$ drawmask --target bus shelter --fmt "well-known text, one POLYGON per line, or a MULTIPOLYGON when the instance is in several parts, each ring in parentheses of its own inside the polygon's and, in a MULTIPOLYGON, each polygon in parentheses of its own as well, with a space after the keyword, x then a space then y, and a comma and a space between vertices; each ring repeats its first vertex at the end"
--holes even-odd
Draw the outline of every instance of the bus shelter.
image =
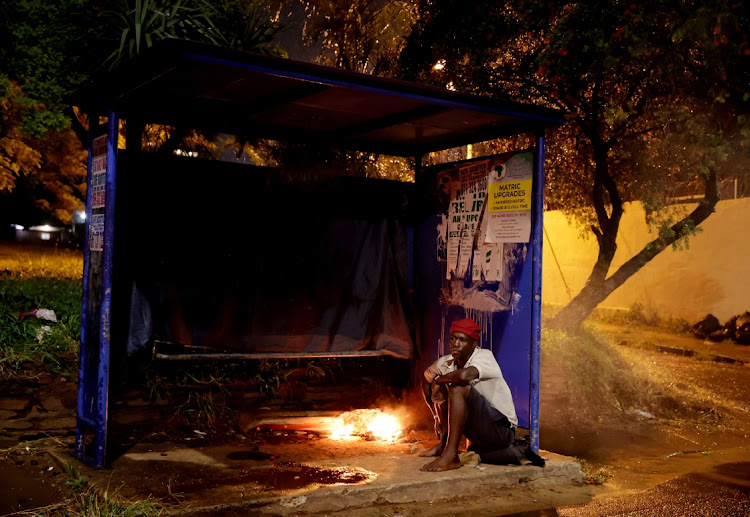
POLYGON ((149 349, 157 360, 176 357, 157 347, 161 343, 183 345, 178 359, 303 357, 368 357, 388 355, 408 362, 413 385, 425 367, 446 351, 451 321, 470 316, 483 327, 481 346, 493 351, 513 392, 520 426, 530 429, 532 449, 538 450, 542 234, 545 130, 565 122, 559 111, 185 41, 168 40, 155 46, 131 65, 99 79, 79 93, 78 104, 89 114, 90 126, 76 455, 95 468, 106 464, 111 378, 130 356, 149 349), (414 184, 343 175, 329 166, 308 162, 280 168, 202 159, 179 153, 151 153, 141 142, 144 123, 201 130, 209 134, 236 134, 283 143, 409 158, 414 168, 414 184), (426 153, 527 133, 534 135, 534 148, 429 167, 422 166, 426 153))

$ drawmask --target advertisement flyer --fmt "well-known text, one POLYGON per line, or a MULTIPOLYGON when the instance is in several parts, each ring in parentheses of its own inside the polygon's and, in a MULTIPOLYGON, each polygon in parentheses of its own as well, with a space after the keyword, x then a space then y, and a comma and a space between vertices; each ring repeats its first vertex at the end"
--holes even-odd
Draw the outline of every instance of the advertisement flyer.
POLYGON ((106 168, 107 146, 107 136, 103 135, 94 139, 92 147, 92 156, 93 160, 92 167, 91 192, 92 208, 102 208, 105 206, 106 184, 106 168))
POLYGON ((448 263, 446 278, 464 277, 470 267, 472 280, 500 281, 503 276, 502 243, 529 243, 531 231, 531 198, 533 155, 529 151, 509 156, 495 157, 445 171, 439 181, 443 189, 449 190, 450 196, 445 244, 445 253, 448 263))
POLYGON ((488 208, 489 212, 507 212, 526 211, 531 209, 532 165, 532 158, 531 153, 522 153, 514 156, 505 163, 495 167, 490 173, 488 198, 489 202, 488 208))
POLYGON ((89 247, 90 251, 103 251, 105 214, 96 214, 91 217, 89 232, 89 247))
POLYGON ((531 200, 533 165, 533 157, 531 153, 523 153, 512 156, 507 162, 495 167, 490 173, 488 181, 488 200, 487 227, 484 242, 489 243, 525 243, 529 242, 531 230, 531 200))
POLYGON ((531 227, 531 211, 519 211, 517 212, 511 212, 491 213, 487 214, 488 220, 488 225, 485 237, 485 242, 490 243, 500 243, 504 242, 521 243, 529 242, 531 227))

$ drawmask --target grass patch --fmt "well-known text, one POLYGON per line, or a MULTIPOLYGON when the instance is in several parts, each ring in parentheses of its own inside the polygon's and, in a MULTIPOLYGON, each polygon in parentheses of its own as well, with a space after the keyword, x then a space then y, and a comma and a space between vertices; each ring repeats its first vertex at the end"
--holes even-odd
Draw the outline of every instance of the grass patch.
POLYGON ((130 503, 121 501, 115 498, 98 496, 97 494, 90 493, 81 496, 76 500, 72 508, 67 509, 62 515, 72 517, 155 517, 161 514, 161 508, 157 503, 151 500, 147 500, 130 503))
POLYGON ((3 244, 0 248, 0 373, 7 374, 19 371, 25 363, 43 364, 54 370, 67 370, 75 368, 80 331, 81 295, 82 288, 81 273, 81 254, 78 252, 3 244), (21 315, 36 308, 43 308, 53 310, 57 319, 56 323, 21 315))
POLYGON ((115 496, 101 495, 94 490, 90 489, 76 495, 73 499, 54 506, 35 510, 34 515, 46 517, 156 517, 162 514, 162 505, 151 499, 135 502, 126 502, 115 496))
POLYGON ((663 317, 654 311, 639 303, 633 303, 628 310, 597 308, 587 317, 586 322, 597 322, 607 324, 622 326, 631 326, 648 327, 660 330, 674 334, 690 334, 692 328, 691 324, 682 318, 670 317, 663 317))
POLYGON ((55 370, 65 369, 74 367, 76 358, 80 332, 81 281, 65 279, 32 277, 34 278, 11 278, 3 280, 0 284, 0 373, 19 371, 26 362, 43 364, 55 370), (43 308, 53 310, 57 319, 56 323, 28 316, 20 316, 36 308, 43 308))
MULTIPOLYGON (((219 367, 188 363, 181 366, 180 371, 172 371, 168 373, 166 369, 151 365, 145 369, 144 391, 148 391, 151 400, 155 402, 180 400, 175 410, 175 416, 183 416, 186 423, 200 427, 212 427, 217 419, 223 417, 227 409, 226 402, 227 397, 230 393, 229 385, 232 379, 227 370, 219 367)), ((232 365, 227 369, 232 370, 232 365)))
POLYGON ((611 465, 595 464, 583 459, 578 458, 578 461, 586 478, 586 484, 593 485, 602 485, 613 476, 613 471, 614 467, 611 465))
POLYGON ((48 246, 32 245, 27 245, 16 243, 0 243, 0 274, 17 278, 26 278, 39 277, 65 279, 81 279, 83 269, 83 256, 80 250, 73 250, 48 246))
POLYGON ((618 417, 632 418, 637 409, 664 418, 686 417, 695 413, 692 401, 670 387, 668 379, 659 378, 648 365, 625 348, 617 346, 611 337, 597 330, 586 329, 575 334, 569 334, 560 331, 544 330, 542 334, 542 360, 545 367, 563 372, 571 413, 576 414, 580 422, 597 422, 618 417))
POLYGON ((67 483, 67 484, 74 492, 78 492, 84 489, 88 484, 83 475, 76 470, 72 465, 68 464, 64 466, 66 474, 71 478, 67 483))

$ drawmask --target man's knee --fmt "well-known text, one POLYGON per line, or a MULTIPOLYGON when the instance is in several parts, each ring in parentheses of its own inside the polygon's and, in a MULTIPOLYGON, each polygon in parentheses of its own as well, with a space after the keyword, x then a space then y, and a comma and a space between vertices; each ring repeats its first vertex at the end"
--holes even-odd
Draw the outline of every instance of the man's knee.
POLYGON ((449 399, 462 398, 460 399, 466 400, 471 392, 471 386, 467 386, 449 385, 448 388, 448 395, 449 399))

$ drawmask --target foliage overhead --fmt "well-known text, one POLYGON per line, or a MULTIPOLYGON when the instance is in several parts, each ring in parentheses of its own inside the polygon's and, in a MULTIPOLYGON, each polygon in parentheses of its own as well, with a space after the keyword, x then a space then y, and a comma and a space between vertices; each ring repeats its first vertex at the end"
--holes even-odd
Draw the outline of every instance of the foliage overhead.
MULTIPOLYGON (((571 123, 550 138, 561 140, 563 161, 552 164, 551 181, 559 177, 585 188, 592 181, 580 181, 581 173, 593 168, 592 146, 601 144, 608 156, 614 158, 612 170, 637 190, 625 194, 626 200, 640 197, 639 186, 644 181, 630 161, 622 162, 628 142, 648 140, 687 129, 699 110, 714 109, 712 122, 722 124, 745 123, 741 116, 747 109, 750 56, 747 40, 748 19, 740 5, 717 2, 713 5, 698 2, 692 6, 672 0, 662 0, 645 5, 628 2, 561 2, 541 3, 521 1, 488 8, 465 9, 463 3, 451 1, 424 2, 422 14, 402 58, 407 77, 444 86, 450 82, 458 89, 492 94, 559 108, 569 113, 571 123), (432 68, 439 62, 444 66, 439 71, 432 68), (566 173, 563 163, 577 176, 566 173)), ((552 189, 547 196, 553 207, 562 208, 583 197, 590 206, 590 191, 581 196, 580 190, 559 193, 552 189)), ((559 156, 561 149, 557 148, 549 156, 559 156)))
POLYGON ((715 189, 717 175, 735 173, 737 164, 748 165, 747 130, 749 60, 747 11, 740 2, 657 0, 649 3, 588 1, 534 2, 530 0, 512 0, 499 5, 470 7, 453 0, 428 0, 420 4, 420 17, 401 59, 408 78, 559 108, 568 112, 569 123, 551 133, 548 139, 547 196, 550 207, 566 210, 597 237, 599 257, 580 299, 574 299, 580 310, 570 318, 573 327, 622 282, 665 247, 694 232, 697 225, 710 214, 718 198, 715 189), (642 199, 657 237, 619 273, 608 276, 625 201, 642 199), (675 183, 693 179, 707 180, 707 197, 699 212, 664 209, 675 183))
MULTIPOLYGON (((328 0, 299 0, 304 7, 305 19, 302 28, 302 42, 308 46, 318 46, 321 52, 315 60, 321 64, 361 73, 390 77, 397 76, 400 55, 417 14, 414 3, 406 0, 358 0, 350 1, 328 0)), ((410 162, 405 159, 352 151, 343 151, 296 144, 282 144, 266 150, 271 157, 271 161, 291 169, 310 170, 310 163, 318 164, 312 174, 316 176, 345 173, 360 176, 403 181, 414 181, 410 162)))
POLYGON ((68 126, 70 122, 64 112, 67 107, 66 98, 85 79, 89 65, 86 61, 91 55, 95 42, 91 35, 90 17, 86 15, 87 0, 61 0, 53 2, 45 2, 37 0, 0 3, 0 81, 13 82, 17 88, 10 92, 0 90, 0 96, 12 99, 20 124, 17 129, 23 134, 39 138, 48 130, 60 130, 68 126))
POLYGON ((261 0, 223 0, 218 4, 204 0, 117 0, 61 0, 53 2, 38 0, 21 0, 17 2, 0 2, 0 193, 7 197, 21 178, 24 192, 34 192, 34 203, 65 223, 69 222, 73 210, 81 209, 85 193, 85 127, 68 102, 68 96, 90 77, 102 69, 116 67, 162 39, 173 37, 215 43, 268 54, 285 55, 273 41, 281 29, 261 0), (69 127, 73 128, 81 141, 74 142, 69 127))
POLYGON ((170 38, 205 41, 217 44, 221 37, 211 19, 214 10, 210 3, 200 0, 129 0, 119 0, 117 9, 113 11, 106 11, 105 18, 111 18, 110 23, 112 27, 119 27, 119 47, 108 56, 106 61, 111 69, 117 68, 124 61, 131 60, 147 48, 159 41, 170 38))
POLYGON ((405 43, 405 39, 416 19, 416 11, 413 3, 405 0, 389 0, 385 2, 369 0, 305 0, 307 19, 303 28, 303 40, 308 46, 319 42, 323 47, 318 61, 322 64, 375 75, 393 75, 396 69, 399 55, 405 43))
POLYGON ((211 4, 216 5, 216 12, 211 16, 215 24, 220 30, 222 37, 221 44, 233 48, 255 52, 261 54, 288 57, 287 51, 275 41, 278 37, 288 27, 278 22, 278 13, 272 12, 265 0, 222 0, 211 4))
POLYGON ((111 26, 114 33, 118 35, 119 45, 106 59, 109 69, 117 68, 122 62, 131 60, 144 50, 165 39, 172 38, 198 41, 271 55, 286 56, 286 51, 273 41, 285 27, 276 21, 263 0, 223 0, 216 2, 205 0, 120 0, 116 9, 105 11, 105 24, 111 26))
POLYGON ((41 153, 29 145, 23 137, 21 128, 22 124, 21 120, 24 109, 24 99, 17 85, 6 78, 0 77, 0 192, 13 190, 18 177, 39 168, 41 161, 41 153))

